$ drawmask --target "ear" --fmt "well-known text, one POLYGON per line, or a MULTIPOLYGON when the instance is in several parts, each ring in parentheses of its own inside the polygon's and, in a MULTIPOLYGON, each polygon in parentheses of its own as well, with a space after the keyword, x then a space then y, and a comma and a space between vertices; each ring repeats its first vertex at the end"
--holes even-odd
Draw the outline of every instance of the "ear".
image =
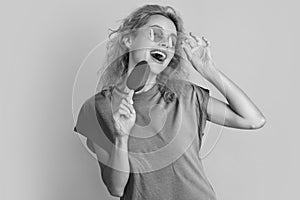
POLYGON ((130 35, 125 35, 127 36, 124 36, 122 40, 125 46, 129 49, 131 48, 132 43, 132 39, 130 35))

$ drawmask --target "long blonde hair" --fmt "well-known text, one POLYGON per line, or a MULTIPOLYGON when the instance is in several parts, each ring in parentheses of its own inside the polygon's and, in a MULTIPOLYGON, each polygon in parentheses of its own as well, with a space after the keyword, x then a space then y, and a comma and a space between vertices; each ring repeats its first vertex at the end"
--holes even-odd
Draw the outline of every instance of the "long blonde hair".
MULTIPOLYGON (((98 82, 97 90, 100 91, 103 89, 108 88, 115 85, 125 77, 128 71, 129 54, 128 50, 123 41, 124 36, 130 33, 131 34, 136 30, 146 24, 149 20, 150 16, 157 14, 164 16, 172 21, 175 25, 177 32, 178 39, 176 44, 174 56, 167 67, 157 77, 157 81, 163 85, 167 87, 168 82, 172 81, 176 84, 175 80, 184 80, 188 79, 189 75, 188 71, 183 62, 182 55, 183 51, 180 44, 182 39, 184 39, 184 31, 183 22, 181 18, 177 12, 170 6, 150 5, 145 5, 133 11, 130 15, 123 19, 119 28, 115 30, 109 29, 111 32, 108 36, 108 41, 106 45, 106 50, 105 60, 103 64, 97 72, 97 76, 102 75, 101 76, 98 82)), ((179 83, 174 88, 175 91, 179 93, 183 90, 177 88, 183 85, 179 83)))

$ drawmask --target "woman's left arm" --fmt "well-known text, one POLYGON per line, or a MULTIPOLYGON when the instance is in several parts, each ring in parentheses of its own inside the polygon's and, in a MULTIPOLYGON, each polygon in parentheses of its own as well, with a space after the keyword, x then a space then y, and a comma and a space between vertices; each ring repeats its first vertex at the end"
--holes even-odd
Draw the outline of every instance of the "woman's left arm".
POLYGON ((212 60, 209 46, 209 42, 202 37, 202 40, 198 37, 191 34, 191 38, 195 39, 197 45, 193 45, 190 39, 186 40, 182 45, 183 49, 192 65, 200 74, 217 88, 223 95, 227 99, 228 103, 222 101, 211 96, 209 98, 207 106, 207 115, 208 120, 214 123, 225 126, 234 128, 247 129, 257 129, 263 127, 266 122, 266 120, 263 114, 244 92, 231 80, 223 73, 218 69, 212 60))
POLYGON ((265 118, 258 108, 242 90, 231 80, 224 74, 213 65, 211 70, 211 74, 208 76, 207 80, 211 82, 223 95, 227 100, 229 104, 219 100, 211 96, 209 98, 207 108, 208 120, 214 123, 230 127, 244 129, 257 129, 262 127, 266 122, 265 118))

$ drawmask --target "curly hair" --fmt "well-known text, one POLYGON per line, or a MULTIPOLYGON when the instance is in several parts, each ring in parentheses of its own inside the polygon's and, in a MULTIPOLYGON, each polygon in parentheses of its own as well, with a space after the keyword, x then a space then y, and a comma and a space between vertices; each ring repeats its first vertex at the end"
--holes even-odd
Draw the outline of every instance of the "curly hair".
POLYGON ((128 50, 123 41, 124 37, 130 34, 135 34, 135 30, 145 25, 149 20, 150 16, 155 15, 161 15, 171 20, 175 25, 177 33, 177 40, 175 48, 175 54, 166 68, 159 74, 157 76, 156 80, 163 85, 167 87, 167 82, 173 81, 173 85, 177 83, 174 89, 179 94, 181 90, 175 89, 183 85, 179 82, 174 81, 177 80, 186 80, 189 76, 188 71, 184 64, 182 56, 183 52, 180 42, 185 38, 183 22, 180 16, 171 6, 149 5, 145 5, 133 11, 130 15, 123 19, 120 26, 116 30, 108 29, 111 31, 108 36, 108 41, 106 45, 106 52, 104 64, 97 70, 97 75, 101 74, 101 76, 98 82, 97 90, 100 91, 105 88, 109 88, 110 86, 115 85, 121 81, 123 81, 128 71, 129 55, 128 50))

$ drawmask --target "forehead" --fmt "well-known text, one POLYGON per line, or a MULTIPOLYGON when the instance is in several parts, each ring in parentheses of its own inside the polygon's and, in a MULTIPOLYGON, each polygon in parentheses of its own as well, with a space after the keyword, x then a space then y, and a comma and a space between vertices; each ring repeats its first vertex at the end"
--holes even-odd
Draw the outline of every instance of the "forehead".
POLYGON ((166 32, 171 33, 175 33, 173 34, 177 35, 176 27, 172 20, 161 15, 157 15, 159 14, 150 16, 149 20, 147 24, 147 26, 151 26, 153 25, 158 26, 165 30, 166 32))

